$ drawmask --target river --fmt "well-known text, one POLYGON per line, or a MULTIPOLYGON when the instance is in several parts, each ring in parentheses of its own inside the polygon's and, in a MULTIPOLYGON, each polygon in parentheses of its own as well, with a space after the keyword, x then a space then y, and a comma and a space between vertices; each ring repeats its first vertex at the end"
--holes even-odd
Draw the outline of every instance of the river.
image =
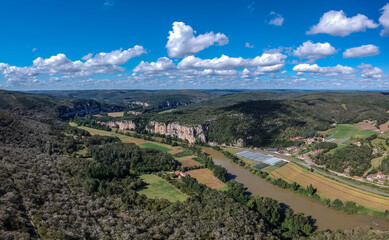
POLYGON ((239 166, 223 155, 222 153, 211 148, 203 148, 203 150, 211 156, 216 164, 222 166, 228 170, 228 172, 234 176, 236 181, 244 185, 251 194, 263 197, 269 197, 291 207, 296 213, 300 212, 316 220, 315 224, 319 230, 329 229, 333 230, 340 229, 350 229, 358 227, 367 226, 377 229, 389 229, 389 222, 388 220, 360 214, 354 214, 350 215, 327 207, 316 200, 276 186, 261 178, 251 173, 249 170, 239 166))

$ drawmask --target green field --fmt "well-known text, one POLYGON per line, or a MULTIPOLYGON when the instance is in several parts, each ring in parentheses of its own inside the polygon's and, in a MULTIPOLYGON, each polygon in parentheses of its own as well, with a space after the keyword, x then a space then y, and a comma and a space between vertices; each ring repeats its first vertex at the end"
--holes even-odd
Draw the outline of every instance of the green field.
POLYGON ((144 147, 151 148, 159 150, 163 152, 167 152, 172 150, 173 149, 167 148, 165 147, 154 143, 148 142, 146 143, 139 144, 139 145, 144 147))
POLYGON ((328 133, 331 135, 333 134, 334 135, 333 138, 337 139, 346 138, 350 138, 354 136, 358 131, 358 127, 354 125, 350 124, 341 124, 336 127, 336 128, 329 131, 328 133))
POLYGON ((338 144, 338 147, 329 151, 328 153, 331 154, 338 150, 339 150, 345 147, 349 144, 353 142, 354 142, 351 138, 357 137, 364 138, 378 133, 370 130, 363 130, 359 127, 357 125, 349 124, 339 124, 337 127, 326 132, 327 135, 329 135, 328 138, 333 138, 338 140, 333 141, 333 142, 338 144), (344 138, 348 138, 350 140, 348 140, 341 142, 344 138))
POLYGON ((77 127, 86 131, 87 131, 92 135, 98 135, 105 136, 118 137, 121 141, 130 140, 128 139, 133 139, 133 137, 128 136, 121 134, 116 133, 112 131, 99 130, 97 129, 83 126, 79 126, 75 123, 73 122, 69 122, 69 125, 73 127, 77 127))
POLYGON ((162 178, 152 174, 146 174, 139 176, 148 184, 146 188, 139 191, 138 193, 140 194, 144 194, 149 198, 153 198, 153 199, 157 198, 161 198, 166 199, 172 202, 183 201, 187 200, 187 196, 176 189, 163 179, 162 178))

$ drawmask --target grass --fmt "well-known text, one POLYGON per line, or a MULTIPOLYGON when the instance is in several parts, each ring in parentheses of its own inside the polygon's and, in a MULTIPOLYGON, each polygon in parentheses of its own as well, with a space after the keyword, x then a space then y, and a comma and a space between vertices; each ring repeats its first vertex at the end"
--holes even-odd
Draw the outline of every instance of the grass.
POLYGON ((172 186, 170 184, 160 177, 152 174, 145 174, 140 176, 144 181, 148 184, 146 188, 139 191, 138 193, 140 194, 144 194, 149 198, 154 198, 152 199, 161 198, 166 199, 172 202, 183 201, 187 200, 187 196, 172 186))
POLYGON ((338 139, 348 138, 359 137, 367 137, 372 135, 377 134, 377 132, 370 130, 363 130, 359 127, 357 125, 349 124, 339 124, 336 128, 332 129, 329 131, 328 132, 329 135, 334 135, 333 138, 338 139))
POLYGON ((163 152, 168 152, 172 150, 172 149, 166 147, 150 142, 145 142, 147 143, 142 143, 138 145, 149 148, 151 148, 159 150, 163 152))
POLYGON ((356 126, 351 124, 340 124, 335 128, 333 129, 328 132, 330 135, 334 134, 333 138, 337 139, 346 138, 352 138, 358 132, 359 128, 359 127, 356 126))
POLYGON ((187 172, 191 177, 196 179, 199 183, 204 184, 209 187, 215 189, 220 189, 225 187, 226 185, 213 175, 212 171, 208 169, 195 169, 197 170, 192 170, 187 172))
POLYGON ((300 167, 293 163, 289 163, 284 166, 270 173, 270 176, 274 178, 281 178, 288 182, 296 182, 304 187, 311 184, 318 190, 318 194, 324 197, 332 200, 339 199, 343 201, 353 201, 360 205, 374 210, 383 211, 389 209, 389 198, 384 196, 364 191, 347 185, 325 177, 321 175, 311 172, 300 167))
POLYGON ((262 169, 260 170, 264 172, 270 173, 278 169, 280 167, 273 165, 271 165, 266 167, 262 169))

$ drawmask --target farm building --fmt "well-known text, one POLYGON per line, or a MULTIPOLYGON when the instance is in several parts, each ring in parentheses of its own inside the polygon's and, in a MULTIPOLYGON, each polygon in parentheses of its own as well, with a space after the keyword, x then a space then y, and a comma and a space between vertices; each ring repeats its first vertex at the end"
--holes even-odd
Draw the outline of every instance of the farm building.
POLYGON ((370 181, 374 181, 376 179, 381 182, 385 182, 387 178, 387 176, 383 174, 381 174, 383 173, 379 171, 377 174, 371 174, 366 177, 367 180, 370 181))

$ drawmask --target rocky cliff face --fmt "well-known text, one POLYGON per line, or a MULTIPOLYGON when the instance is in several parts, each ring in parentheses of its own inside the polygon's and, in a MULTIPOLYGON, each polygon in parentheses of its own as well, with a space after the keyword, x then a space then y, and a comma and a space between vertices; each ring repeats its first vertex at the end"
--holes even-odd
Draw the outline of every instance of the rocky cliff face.
POLYGON ((151 121, 146 128, 146 130, 153 133, 157 133, 179 138, 179 139, 186 140, 191 143, 194 143, 197 139, 203 142, 206 142, 206 138, 204 132, 205 129, 200 125, 192 126, 187 126, 181 125, 178 123, 169 123, 167 124, 154 121, 151 121))
POLYGON ((133 122, 129 120, 123 120, 121 121, 115 121, 101 122, 97 122, 100 124, 105 125, 112 128, 117 128, 121 130, 125 130, 134 129, 136 128, 136 124, 133 122))

